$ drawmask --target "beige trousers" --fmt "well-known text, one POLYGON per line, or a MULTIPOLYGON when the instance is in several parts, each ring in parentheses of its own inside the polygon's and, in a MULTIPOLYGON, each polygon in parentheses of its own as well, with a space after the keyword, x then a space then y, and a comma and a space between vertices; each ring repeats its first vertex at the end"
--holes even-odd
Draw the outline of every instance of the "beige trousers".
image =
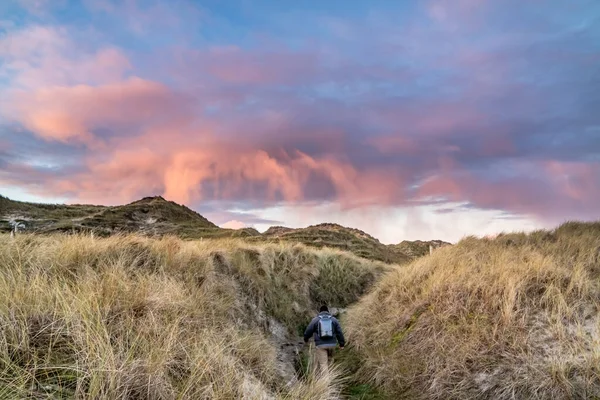
POLYGON ((321 373, 325 373, 328 372, 329 356, 329 354, 328 349, 320 348, 315 348, 315 352, 316 364, 317 370, 321 372, 321 373))

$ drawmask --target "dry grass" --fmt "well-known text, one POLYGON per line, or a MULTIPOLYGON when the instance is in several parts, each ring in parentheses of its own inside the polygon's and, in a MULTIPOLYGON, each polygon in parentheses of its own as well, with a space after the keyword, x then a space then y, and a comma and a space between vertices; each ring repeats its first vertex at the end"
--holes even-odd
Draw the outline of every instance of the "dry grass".
POLYGON ((116 234, 133 234, 151 237, 174 236, 188 240, 211 239, 244 238, 250 243, 257 244, 280 243, 301 243, 314 248, 329 248, 350 252, 357 256, 372 260, 395 264, 404 264, 429 252, 429 244, 439 246, 439 241, 425 242, 417 241, 413 242, 405 241, 398 245, 385 245, 375 238, 360 230, 327 223, 296 229, 281 227, 272 227, 263 234, 253 228, 233 229, 220 228, 196 212, 184 206, 158 196, 145 198, 128 204, 115 206, 40 204, 14 201, 0 195, 0 233, 11 231, 15 223, 19 223, 22 231, 39 234, 69 233, 74 234, 89 234, 93 232, 95 236, 106 237, 116 234))
POLYGON ((184 206, 160 197, 149 197, 124 205, 116 206, 43 204, 14 201, 0 196, 0 232, 9 232, 12 228, 11 224, 20 223, 21 229, 31 233, 44 234, 67 233, 93 233, 97 236, 109 236, 115 234, 135 234, 147 236, 167 236, 172 235, 187 239, 214 238, 232 238, 259 235, 259 232, 251 228, 236 230, 220 228, 199 214, 184 206))
POLYGON ((170 237, 158 240, 131 236, 118 236, 102 239, 79 236, 46 236, 20 235, 14 240, 0 234, 0 398, 189 399, 323 399, 336 398, 338 379, 311 376, 306 380, 294 379, 285 373, 287 360, 282 356, 281 341, 290 338, 289 332, 302 326, 312 316, 319 300, 341 307, 359 298, 384 267, 343 253, 312 250, 300 245, 278 245, 256 246, 233 240, 186 242, 170 237), (336 288, 319 298, 315 296, 320 287, 336 288))
POLYGON ((429 244, 436 248, 450 243, 439 241, 405 241, 396 245, 383 245, 379 240, 360 230, 329 223, 324 223, 303 228, 293 229, 279 226, 270 228, 263 234, 250 237, 249 240, 255 242, 274 241, 297 242, 318 248, 333 248, 350 252, 360 257, 392 264, 406 264, 415 259, 429 253, 429 244))
POLYGON ((438 249, 431 255, 390 273, 379 283, 374 291, 350 309, 345 320, 349 338, 362 362, 357 375, 382 387, 393 398, 461 399, 470 398, 493 399, 544 399, 599 398, 600 388, 600 223, 567 223, 552 231, 502 235, 493 240, 466 238, 455 246, 438 249))

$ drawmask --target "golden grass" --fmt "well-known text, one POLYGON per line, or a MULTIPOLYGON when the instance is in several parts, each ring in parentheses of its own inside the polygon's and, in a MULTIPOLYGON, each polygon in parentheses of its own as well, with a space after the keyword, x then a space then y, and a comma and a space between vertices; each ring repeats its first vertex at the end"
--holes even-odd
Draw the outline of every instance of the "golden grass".
POLYGON ((436 250, 433 255, 419 259, 408 266, 391 272, 378 283, 375 290, 350 309, 344 321, 350 342, 361 358, 360 378, 379 384, 392 398, 431 399, 540 399, 599 398, 600 387, 600 223, 566 223, 552 231, 539 231, 529 234, 509 234, 493 239, 466 238, 454 246, 436 250))
POLYGON ((329 379, 311 376, 306 380, 290 378, 282 373, 279 344, 271 333, 280 321, 289 333, 300 329, 312 316, 320 300, 341 308, 357 300, 385 267, 340 252, 312 250, 300 245, 254 245, 234 240, 187 242, 170 237, 158 240, 131 236, 118 236, 97 240, 82 236, 47 236, 19 235, 15 240, 0 234, 0 398, 187 399, 320 399, 335 398, 339 383, 335 375, 329 379), (324 293, 319 288, 331 289, 324 293))

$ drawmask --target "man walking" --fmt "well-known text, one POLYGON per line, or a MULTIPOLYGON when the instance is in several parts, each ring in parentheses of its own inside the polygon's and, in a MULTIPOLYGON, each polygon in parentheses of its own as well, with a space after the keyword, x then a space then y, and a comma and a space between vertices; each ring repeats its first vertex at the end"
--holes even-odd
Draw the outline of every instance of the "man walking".
POLYGON ((340 349, 344 349, 345 339, 341 327, 338 320, 330 314, 327 306, 323 305, 320 309, 319 313, 309 324, 304 333, 304 341, 306 344, 313 335, 316 349, 316 357, 317 365, 320 371, 324 372, 328 370, 329 359, 333 354, 333 350, 336 346, 336 341, 339 343, 340 349))

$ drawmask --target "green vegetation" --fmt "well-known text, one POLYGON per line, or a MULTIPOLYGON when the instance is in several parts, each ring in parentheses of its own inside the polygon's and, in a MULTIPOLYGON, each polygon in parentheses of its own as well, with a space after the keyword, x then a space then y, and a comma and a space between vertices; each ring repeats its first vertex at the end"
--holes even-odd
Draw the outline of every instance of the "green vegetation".
POLYGON ((146 198, 126 205, 113 207, 82 205, 53 205, 28 203, 12 201, 5 198, 0 202, 0 216, 5 221, 22 221, 25 230, 40 233, 69 232, 91 232, 105 236, 116 233, 133 232, 152 234, 160 233, 164 235, 182 233, 182 237, 191 232, 203 231, 212 236, 214 231, 222 231, 218 227, 197 213, 188 208, 166 200, 159 196, 146 198))
POLYGON ((349 340, 358 358, 351 363, 360 366, 354 373, 353 379, 359 382, 369 382, 396 399, 512 399, 516 398, 543 399, 597 398, 600 394, 600 304, 600 223, 571 223, 562 225, 554 230, 499 235, 496 239, 466 238, 456 245, 436 250, 432 256, 422 258, 405 267, 390 272, 378 283, 373 291, 349 309, 345 319, 349 340))
POLYGON ((429 254, 430 250, 430 246, 434 249, 450 245, 450 243, 439 240, 423 241, 418 240, 416 241, 403 241, 398 244, 389 246, 391 250, 401 254, 403 254, 412 260, 429 254))
POLYGON ((103 206, 87 205, 73 205, 51 204, 43 204, 23 202, 14 201, 0 195, 0 215, 11 213, 16 213, 21 214, 33 219, 43 219, 51 221, 56 221, 67 218, 78 218, 87 216, 91 214, 107 208, 103 206))
POLYGON ((385 400, 388 398, 370 384, 356 384, 349 387, 345 393, 350 399, 355 400, 385 400))
POLYGON ((329 247, 351 252, 358 256, 388 263, 405 264, 419 257, 429 254, 429 244, 436 248, 450 244, 440 241, 405 241, 397 245, 385 245, 375 238, 360 230, 341 226, 336 224, 325 223, 298 229, 293 229, 282 227, 273 227, 266 231, 261 238, 252 238, 256 240, 285 241, 299 242, 316 248, 329 247))
POLYGON ((503 234, 493 239, 468 237, 452 247, 443 242, 405 242, 388 247, 361 231, 327 223, 298 230, 275 226, 263 235, 251 229, 235 231, 220 229, 193 211, 158 197, 116 207, 43 205, 14 202, 0 196, 0 229, 8 231, 14 222, 23 221, 26 233, 10 239, 6 233, 0 235, 0 398, 76 398, 225 399, 231 398, 332 399, 341 396, 355 400, 416 399, 543 399, 600 398, 600 223, 569 222, 549 231, 503 234), (297 342, 306 325, 323 301, 334 307, 349 307, 341 318, 349 344, 335 354, 335 372, 328 378, 313 375, 311 353, 297 342), (382 262, 404 262, 421 257, 399 268, 382 262), (425 258, 431 244, 437 250, 425 258))
POLYGON ((252 245, 239 240, 185 241, 172 237, 157 239, 120 235, 93 239, 88 235, 18 235, 13 241, 5 233, 0 240, 0 398, 85 398, 108 399, 142 398, 155 399, 221 399, 242 398, 321 399, 334 398, 339 391, 340 381, 306 374, 299 380, 294 373, 294 353, 285 349, 298 341, 294 331, 308 322, 322 300, 333 306, 344 307, 359 298, 378 277, 390 267, 332 250, 314 250, 298 244, 252 245), (317 298, 310 296, 319 287, 329 288, 317 298))
POLYGON ((273 227, 263 234, 252 228, 236 230, 220 228, 199 214, 186 207, 160 197, 148 197, 126 205, 112 207, 80 205, 52 205, 17 202, 0 196, 0 232, 8 232, 12 229, 10 223, 21 222, 25 231, 43 234, 60 233, 93 233, 97 236, 105 237, 121 233, 132 233, 153 237, 173 235, 183 239, 202 239, 243 238, 252 243, 300 243, 317 248, 330 248, 351 252, 360 257, 388 263, 403 264, 428 253, 430 243, 436 247, 444 242, 404 242, 399 245, 388 246, 362 231, 333 224, 322 224, 299 229, 293 229, 282 227, 273 227))
POLYGON ((303 243, 315 247, 329 247, 352 252, 361 257, 386 262, 390 262, 403 263, 409 260, 407 257, 394 259, 392 254, 388 251, 387 247, 371 236, 359 230, 340 226, 335 224, 322 224, 300 229, 277 229, 265 232, 265 237, 279 241, 290 241, 303 243))
MULTIPOLYGON (((342 394, 349 399, 354 400, 391 400, 392 398, 387 396, 382 390, 377 387, 371 382, 366 381, 363 376, 359 373, 361 362, 360 354, 356 351, 353 343, 351 341, 342 351, 338 351, 335 356, 335 363, 341 370, 345 377, 345 381, 343 387, 342 394)), ((343 320, 340 322, 345 326, 345 321, 343 320)))

